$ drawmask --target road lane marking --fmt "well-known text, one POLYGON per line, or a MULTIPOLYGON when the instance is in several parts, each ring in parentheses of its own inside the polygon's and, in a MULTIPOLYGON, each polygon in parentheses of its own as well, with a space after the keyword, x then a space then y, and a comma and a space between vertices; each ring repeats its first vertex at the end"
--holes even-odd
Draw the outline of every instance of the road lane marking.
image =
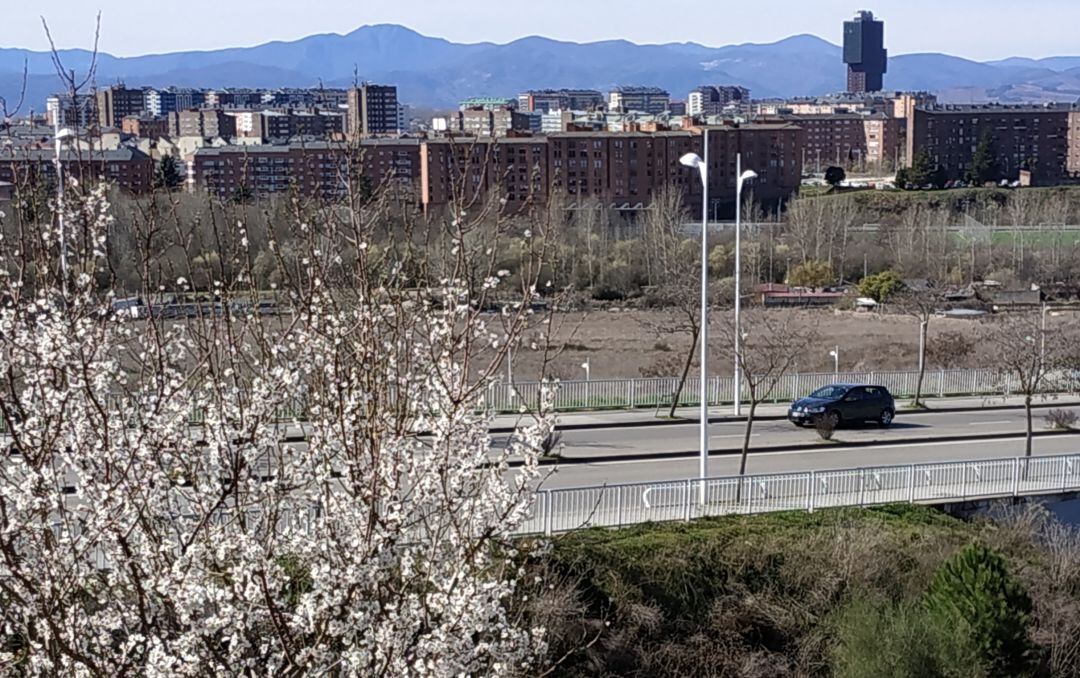
POLYGON ((997 420, 999 421, 981 422, 972 422, 967 425, 971 426, 1001 425, 1009 424, 1020 423, 1020 422, 1016 420, 997 420))
MULTIPOLYGON (((1025 436, 1021 433, 1018 437, 987 440, 966 440, 900 444, 891 445, 829 448, 762 452, 755 453, 751 447, 750 454, 754 457, 763 457, 805 455, 821 452, 838 454, 848 452, 864 452, 882 450, 909 449, 915 447, 933 447, 967 445, 1003 444, 1025 440, 1025 436)), ((683 457, 675 457, 660 459, 631 459, 619 461, 604 461, 589 463, 576 463, 557 468, 591 467, 649 463, 656 464, 697 460, 699 455, 694 454, 683 457)), ((735 458, 739 455, 728 452, 721 454, 717 452, 710 452, 710 460, 722 460, 726 458, 735 458)), ((1070 436, 1058 436, 1047 439, 1052 440, 1068 438, 1070 436)), ((1035 442, 1039 443, 1038 437, 1035 442)))

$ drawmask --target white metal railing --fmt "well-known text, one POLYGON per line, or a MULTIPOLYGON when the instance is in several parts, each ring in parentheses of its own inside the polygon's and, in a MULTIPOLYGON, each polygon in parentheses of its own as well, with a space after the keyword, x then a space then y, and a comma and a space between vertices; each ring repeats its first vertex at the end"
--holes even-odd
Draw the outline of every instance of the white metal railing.
POLYGON ((1080 455, 1066 455, 841 469, 836 470, 695 479, 545 490, 538 492, 530 519, 519 528, 519 534, 551 534, 595 527, 617 528, 642 523, 687 520, 703 517, 797 510, 811 512, 819 508, 856 507, 902 503, 936 503, 1080 491, 1080 455))
MULTIPOLYGON (((631 409, 671 405, 678 385, 677 377, 659 378, 611 379, 583 381, 561 381, 555 395, 555 410, 600 409, 631 409)), ((906 371, 874 371, 831 373, 787 374, 780 377, 770 396, 770 401, 781 402, 793 400, 831 383, 870 383, 886 387, 897 397, 913 397, 917 386, 918 370, 906 371)), ((1015 378, 990 369, 965 370, 926 370, 921 393, 926 397, 971 396, 1005 396, 1015 391, 1015 378)), ((487 401, 489 409, 496 412, 515 412, 523 406, 534 409, 537 405, 541 383, 530 381, 510 384, 503 382, 494 383, 489 387, 487 401)), ((718 406, 732 402, 734 394, 733 377, 716 376, 709 379, 708 389, 710 405, 718 406)), ((699 378, 691 375, 682 387, 678 403, 685 406, 696 406, 699 402, 699 378)), ((1073 376, 1057 380, 1051 391, 1056 392, 1076 391, 1080 384, 1080 380, 1073 376)), ((742 397, 745 402, 749 396, 744 382, 742 397)))

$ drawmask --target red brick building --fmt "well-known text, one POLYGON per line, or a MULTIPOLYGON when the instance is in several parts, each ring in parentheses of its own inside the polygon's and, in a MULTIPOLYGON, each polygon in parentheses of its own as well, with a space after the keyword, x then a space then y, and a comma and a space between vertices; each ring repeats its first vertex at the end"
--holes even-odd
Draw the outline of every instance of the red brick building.
POLYGON ((420 143, 416 140, 404 139, 366 140, 362 146, 321 142, 304 144, 232 146, 200 148, 188 158, 188 182, 222 198, 243 194, 266 196, 294 190, 300 194, 330 199, 343 197, 351 191, 392 191, 397 197, 405 197, 411 202, 417 202, 420 171, 420 143))
POLYGON ((127 134, 141 138, 154 139, 162 137, 169 136, 169 126, 167 118, 152 118, 137 116, 127 116, 121 122, 121 131, 125 134, 127 134))
MULTIPOLYGON (((563 193, 571 204, 591 200, 610 207, 635 209, 647 206, 659 189, 669 185, 685 192, 689 205, 701 201, 701 187, 696 175, 678 163, 683 154, 704 152, 702 128, 684 131, 619 133, 571 132, 536 137, 411 139, 368 139, 354 145, 319 143, 303 145, 202 148, 189 159, 190 182, 224 198, 241 190, 255 194, 269 194, 291 190, 328 197, 344 195, 347 186, 344 177, 361 177, 371 190, 392 189, 427 210, 455 202, 474 203, 497 195, 506 211, 546 203, 551 195, 563 193)), ((753 189, 756 198, 769 203, 785 200, 798 191, 801 180, 803 131, 793 124, 779 123, 708 128, 711 210, 717 217, 734 209, 737 153, 743 154, 743 167, 759 173, 753 189)))
MULTIPOLYGON (((61 156, 65 176, 77 178, 82 184, 104 179, 129 193, 138 194, 152 190, 155 164, 151 157, 135 149, 124 147, 116 150, 94 151, 64 151, 61 156)), ((54 152, 50 149, 2 148, 0 152, 0 182, 7 182, 17 186, 34 185, 40 182, 55 182, 54 152)))
POLYGON ((856 113, 785 116, 785 120, 796 124, 805 131, 805 152, 804 163, 819 172, 830 166, 838 166, 848 169, 898 167, 903 153, 903 121, 881 113, 860 114, 856 113))
POLYGON ((916 107, 907 122, 907 156, 910 160, 925 150, 933 163, 941 167, 947 180, 963 180, 972 163, 977 147, 984 138, 991 140, 999 172, 1003 178, 1012 181, 1018 180, 1022 170, 1030 171, 1032 182, 1037 185, 1052 185, 1074 181, 1073 172, 1080 168, 1080 153, 1077 149, 1080 133, 1076 118, 1077 112, 1067 105, 1048 104, 1039 106, 1014 106, 992 105, 916 107))

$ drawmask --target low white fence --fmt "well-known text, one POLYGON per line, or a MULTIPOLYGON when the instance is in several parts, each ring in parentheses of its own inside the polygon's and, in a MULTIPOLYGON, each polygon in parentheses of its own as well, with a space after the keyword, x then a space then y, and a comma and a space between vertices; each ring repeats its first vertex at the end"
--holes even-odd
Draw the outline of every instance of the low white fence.
MULTIPOLYGON (((678 385, 677 377, 661 378, 613 379, 582 381, 561 381, 555 395, 555 410, 656 408, 671 404, 678 385)), ((787 402, 807 395, 818 388, 835 383, 867 383, 886 387, 897 397, 909 397, 915 394, 918 371, 870 371, 860 372, 789 374, 780 377, 769 398, 771 402, 787 402)), ((976 396, 1005 396, 1016 391, 1016 379, 995 370, 975 369, 971 370, 927 370, 924 376, 922 391, 923 397, 976 396)), ((497 382, 489 387, 487 402, 489 408, 496 412, 516 412, 523 406, 535 409, 541 384, 537 382, 497 382)), ((715 406, 734 402, 734 377, 715 376, 708 380, 709 404, 715 406)), ((696 406, 700 401, 699 377, 690 376, 683 386, 679 399, 681 406, 696 406)), ((1075 391, 1080 384, 1074 376, 1054 384, 1053 392, 1075 391)), ((744 382, 742 397, 745 403, 749 396, 744 382)))
POLYGON ((539 492, 530 518, 518 531, 522 534, 552 534, 594 527, 616 528, 650 522, 686 521, 703 517, 752 514, 792 510, 813 511, 820 508, 869 506, 902 503, 938 503, 1080 491, 1080 455, 1066 455, 874 467, 735 477, 726 477, 546 490, 539 492))

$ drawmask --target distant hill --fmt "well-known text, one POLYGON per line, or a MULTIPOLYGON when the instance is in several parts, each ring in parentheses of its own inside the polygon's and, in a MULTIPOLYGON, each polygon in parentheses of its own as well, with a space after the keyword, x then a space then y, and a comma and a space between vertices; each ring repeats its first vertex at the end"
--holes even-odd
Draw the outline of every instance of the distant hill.
MULTIPOLYGON (((99 56, 96 82, 99 87, 122 81, 129 85, 230 87, 309 86, 347 86, 357 80, 398 84, 403 102, 421 106, 448 107, 467 96, 488 95, 511 96, 528 88, 581 87, 605 90, 620 83, 663 86, 680 100, 697 84, 739 84, 750 88, 756 98, 820 95, 841 90, 845 82, 840 47, 813 35, 798 35, 773 43, 709 47, 694 43, 641 45, 622 40, 581 44, 531 36, 506 44, 461 44, 426 36, 398 25, 373 25, 344 34, 320 34, 289 42, 273 42, 252 47, 120 58, 105 53, 99 56)), ((1021 58, 982 63, 942 54, 911 54, 892 57, 886 87, 960 93, 969 98, 1010 101, 1076 101, 1080 96, 1080 57, 1063 56, 1037 60, 1021 58)), ((24 61, 28 69, 27 103, 42 111, 45 98, 59 86, 49 53, 0 48, 0 95, 11 102, 18 98, 24 61)), ((67 66, 84 73, 91 55, 84 50, 65 50, 61 55, 67 66)))

